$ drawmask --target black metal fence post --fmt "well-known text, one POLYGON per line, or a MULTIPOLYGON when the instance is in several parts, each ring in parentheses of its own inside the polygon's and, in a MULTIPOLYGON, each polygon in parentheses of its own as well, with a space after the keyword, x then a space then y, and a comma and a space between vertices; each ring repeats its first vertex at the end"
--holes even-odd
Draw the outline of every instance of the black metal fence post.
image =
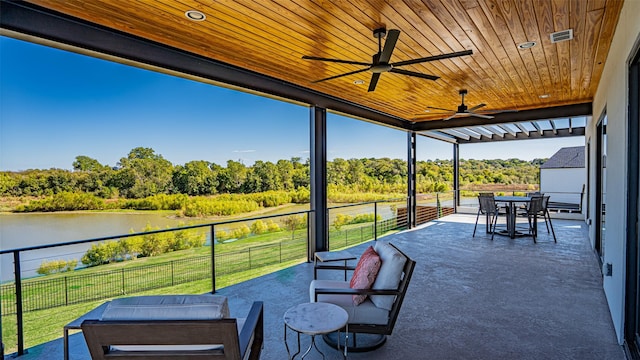
POLYGON ((378 241, 377 240, 377 235, 378 231, 377 226, 378 225, 377 220, 377 202, 378 201, 374 202, 374 240, 378 241))
POLYGON ((211 224, 210 236, 211 258, 212 276, 211 274, 212 282, 212 293, 216 293, 216 281, 215 260, 215 225, 211 224))
POLYGON ((65 296, 65 306, 69 305, 68 304, 68 276, 65 276, 64 278, 65 296))
POLYGON ((16 310, 17 332, 17 349, 18 347, 17 355, 20 356, 24 354, 24 340, 23 317, 23 310, 22 306, 23 304, 22 291, 21 276, 20 255, 19 251, 13 251, 14 263, 14 274, 15 280, 16 302, 16 310))
POLYGON ((174 286, 174 262, 176 261, 172 261, 170 262, 171 266, 171 285, 174 286))
MULTIPOLYGON (((307 223, 307 243, 306 247, 307 247, 306 251, 307 255, 307 262, 311 262, 313 257, 311 253, 311 240, 315 233, 311 226, 311 221, 312 216, 310 216, 313 211, 313 210, 309 212, 308 212, 306 217, 307 223)), ((327 231, 327 249, 329 249, 330 245, 329 243, 330 237, 329 231, 327 231)), ((328 214, 329 211, 327 208, 327 213, 328 214)), ((327 220, 328 219, 328 215, 327 216, 327 220)))
MULTIPOLYGON (((4 359, 4 343, 2 333, 2 322, 0 318, 0 359, 4 359)), ((0 314, 3 314, 2 313, 2 302, 0 299, 0 314)), ((1 295, 1 291, 0 294, 1 295)), ((1 299, 1 296, 0 297, 1 299)), ((1 315, 0 316, 1 318, 1 315)))

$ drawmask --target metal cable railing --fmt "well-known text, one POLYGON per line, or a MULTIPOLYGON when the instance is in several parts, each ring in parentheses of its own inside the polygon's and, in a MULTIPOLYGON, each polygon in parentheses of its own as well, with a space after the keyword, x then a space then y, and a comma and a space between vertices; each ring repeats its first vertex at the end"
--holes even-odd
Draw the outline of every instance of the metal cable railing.
MULTIPOLYGON (((24 336, 25 314, 29 314, 29 326, 38 326, 38 320, 32 316, 48 316, 40 312, 66 306, 72 307, 120 296, 210 279, 212 293, 216 290, 216 281, 224 277, 224 286, 247 280, 268 267, 308 260, 309 230, 309 215, 312 211, 296 212, 157 230, 0 251, 0 255, 9 254, 13 256, 15 281, 0 285, 0 308, 2 315, 3 331, 16 340, 2 339, 7 350, 16 350, 20 354, 24 352, 24 336), (198 231, 201 236, 206 236, 210 245, 203 248, 199 255, 138 266, 124 266, 102 271, 61 273, 41 277, 23 278, 21 254, 57 247, 67 247, 77 255, 77 245, 83 244, 88 247, 92 244, 128 239, 170 235, 188 242, 187 231, 198 231), (228 245, 247 236, 267 236, 271 232, 280 234, 264 245, 239 246, 240 250, 230 250, 228 245)), ((333 250, 353 246, 408 227, 406 199, 367 202, 332 207, 326 210, 330 225, 328 249, 333 250)), ((417 206, 418 224, 452 213, 453 197, 451 193, 420 195, 417 206)), ((54 326, 56 333, 47 335, 44 331, 29 331, 29 342, 31 346, 55 338, 59 328, 54 326)), ((127 263, 132 254, 120 254, 117 262, 127 263)), ((47 260, 45 254, 36 258, 40 261, 47 260)))
MULTIPOLYGON (((211 292, 216 291, 216 278, 224 276, 226 284, 234 283, 237 274, 297 260, 301 262, 307 260, 309 210, 291 213, 225 221, 129 234, 0 251, 0 255, 9 254, 13 256, 14 268, 14 281, 0 285, 0 308, 2 315, 3 331, 16 339, 2 339, 7 350, 16 349, 19 355, 24 352, 25 314, 49 309, 111 298, 211 278, 211 292), (80 271, 40 277, 23 278, 21 254, 59 247, 76 248, 80 244, 101 244, 129 239, 173 234, 174 238, 189 241, 183 232, 192 230, 206 230, 210 244, 219 244, 222 248, 218 255, 214 250, 219 246, 207 246, 211 253, 152 264, 86 273, 80 271), (254 246, 243 246, 237 251, 225 251, 225 243, 240 239, 226 239, 219 243, 216 234, 239 234, 242 238, 252 233, 248 225, 267 219, 272 227, 270 231, 264 224, 254 227, 254 231, 263 233, 263 237, 272 238, 269 244, 254 246)), ((117 261, 124 263, 132 254, 120 255, 117 261)), ((46 261, 46 256, 36 256, 39 261, 46 261)), ((246 275, 238 281, 244 281, 250 275, 246 275)), ((46 341, 46 336, 37 337, 46 341)))

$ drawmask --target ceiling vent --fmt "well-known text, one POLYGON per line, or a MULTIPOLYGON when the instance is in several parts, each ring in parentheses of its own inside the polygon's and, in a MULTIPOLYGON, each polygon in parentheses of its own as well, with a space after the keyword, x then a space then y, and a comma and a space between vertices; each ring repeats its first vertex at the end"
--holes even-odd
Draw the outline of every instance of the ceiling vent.
POLYGON ((553 33, 550 34, 550 39, 552 43, 556 43, 573 39, 573 32, 572 28, 567 30, 560 31, 553 33))

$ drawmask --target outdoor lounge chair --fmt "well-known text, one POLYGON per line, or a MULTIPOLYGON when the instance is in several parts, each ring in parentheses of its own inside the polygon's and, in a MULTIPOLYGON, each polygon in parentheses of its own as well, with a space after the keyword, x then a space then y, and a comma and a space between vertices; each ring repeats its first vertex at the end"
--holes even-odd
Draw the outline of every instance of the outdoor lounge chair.
MULTIPOLYGON (((348 326, 348 350, 357 352, 374 350, 385 343, 387 335, 391 335, 406 293, 416 263, 392 244, 381 241, 376 241, 374 247, 381 260, 381 265, 371 289, 351 289, 349 281, 321 280, 313 280, 310 285, 310 302, 326 302, 335 304, 345 309, 349 315, 348 326), (366 299, 358 305, 354 305, 353 295, 367 295, 366 299)), ((333 347, 344 347, 344 339, 338 339, 335 333, 323 336, 323 340, 333 347)), ((348 270, 354 270, 354 267, 344 267, 348 270)), ((335 269, 340 267, 331 267, 335 269)))
MULTIPOLYGON (((230 360, 259 359, 263 344, 263 302, 254 302, 246 319, 238 319, 220 316, 226 314, 214 305, 203 303, 188 303, 178 300, 171 303, 151 304, 125 304, 119 309, 106 309, 101 320, 85 320, 81 325, 92 359, 96 360, 107 359, 134 359, 138 360, 165 359, 221 359, 230 360)), ((117 301, 126 299, 115 299, 110 305, 117 301)), ((213 297, 208 294, 201 297, 213 297)))

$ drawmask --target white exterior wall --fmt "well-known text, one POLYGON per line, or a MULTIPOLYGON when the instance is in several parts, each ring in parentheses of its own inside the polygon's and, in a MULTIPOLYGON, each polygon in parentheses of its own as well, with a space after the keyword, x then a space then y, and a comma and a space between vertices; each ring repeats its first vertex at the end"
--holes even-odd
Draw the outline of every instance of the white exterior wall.
POLYGON ((582 187, 586 182, 586 168, 550 168, 548 169, 540 169, 540 192, 550 196, 550 202, 563 202, 577 204, 580 202, 580 194, 582 191, 582 187))
MULTIPOLYGON (((587 127, 586 140, 591 139, 591 164, 596 164, 595 158, 597 141, 596 124, 605 109, 608 117, 607 134, 607 179, 606 188, 607 198, 606 237, 604 241, 604 263, 612 263, 613 276, 604 277, 604 291, 607 299, 618 340, 622 345, 624 334, 625 269, 626 224, 627 218, 626 208, 627 126, 628 82, 628 63, 631 51, 640 34, 640 0, 626 0, 623 6, 601 79, 593 103, 593 116, 587 127)), ((596 169, 590 173, 590 215, 592 219, 590 231, 590 236, 593 244, 595 236, 595 191, 595 175, 596 169)))

